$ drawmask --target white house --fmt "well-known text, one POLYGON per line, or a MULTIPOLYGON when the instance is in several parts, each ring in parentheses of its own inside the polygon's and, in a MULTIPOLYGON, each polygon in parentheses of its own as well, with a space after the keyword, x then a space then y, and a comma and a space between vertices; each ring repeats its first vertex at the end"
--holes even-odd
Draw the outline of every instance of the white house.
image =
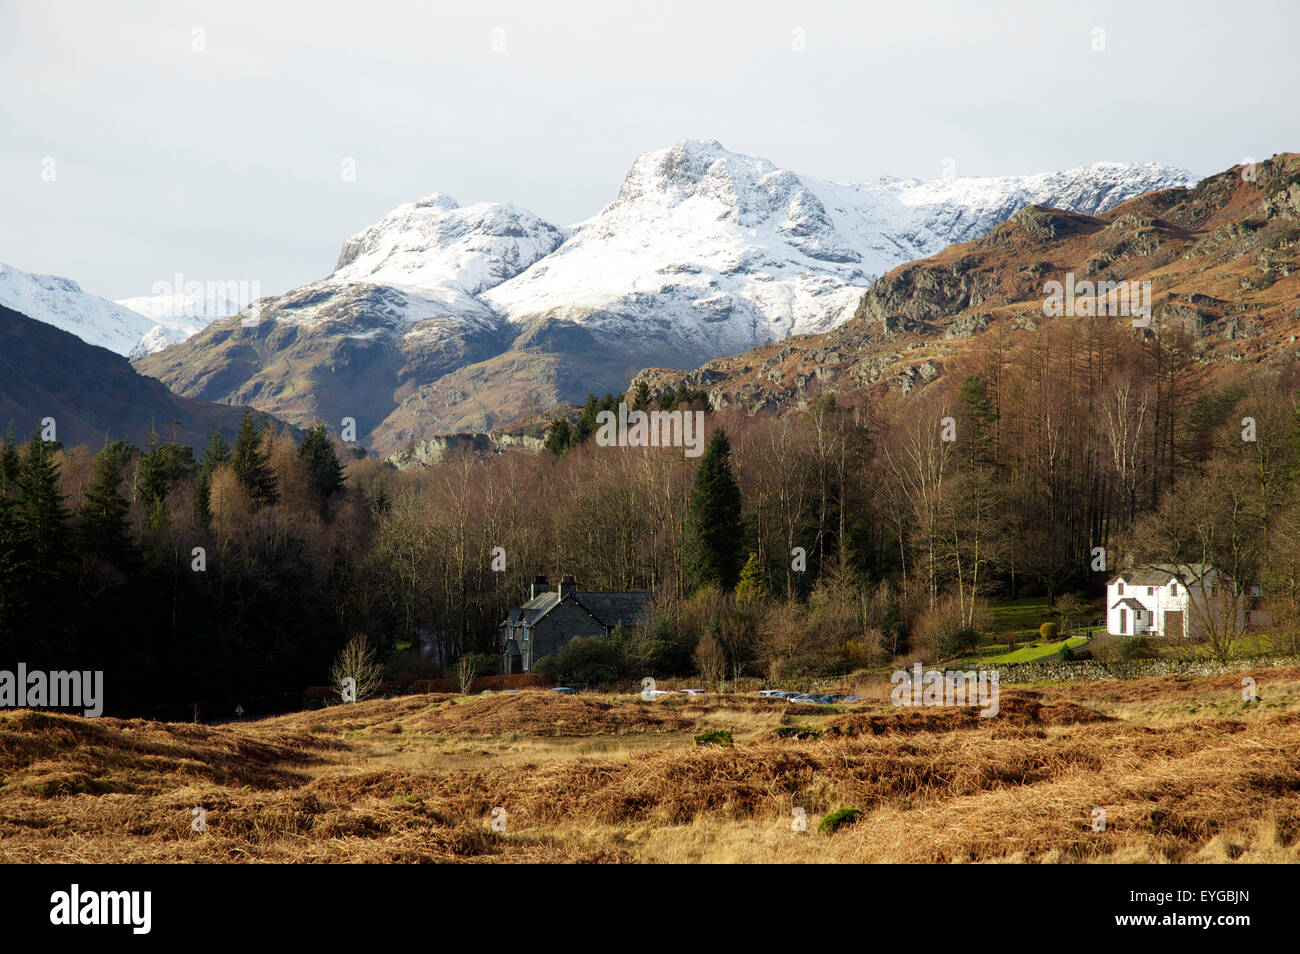
MULTIPOLYGON (((1223 587, 1231 588, 1231 579, 1222 578, 1216 569, 1206 564, 1151 564, 1122 571, 1112 578, 1107 584, 1107 632, 1114 635, 1138 635, 1194 637, 1202 635, 1207 614, 1220 611, 1218 601, 1228 596, 1223 587)), ((1247 623, 1261 622, 1253 608, 1260 593, 1259 586, 1251 586, 1246 598, 1239 601, 1236 611, 1239 632, 1247 623)))

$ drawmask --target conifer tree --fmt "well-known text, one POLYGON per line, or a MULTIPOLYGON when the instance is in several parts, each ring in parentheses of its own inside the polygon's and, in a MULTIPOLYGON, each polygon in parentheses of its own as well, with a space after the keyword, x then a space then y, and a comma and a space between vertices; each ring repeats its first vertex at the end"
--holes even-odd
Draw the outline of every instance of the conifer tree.
POLYGON ((17 571, 18 558, 14 504, 7 492, 0 488, 0 649, 7 651, 10 647, 10 635, 13 630, 13 622, 21 592, 17 571))
POLYGON ((58 584, 70 556, 69 545, 68 517, 60 487, 59 469, 53 458, 53 452, 37 431, 27 446, 17 478, 17 507, 15 530, 19 577, 37 591, 58 584))
POLYGON ((305 462, 309 473, 312 486, 322 499, 343 489, 345 480, 340 463, 324 422, 319 421, 307 429, 303 442, 299 449, 299 458, 305 462))
POLYGON ((163 443, 159 435, 153 431, 149 448, 141 459, 139 478, 140 490, 145 503, 149 509, 151 522, 156 528, 165 516, 165 502, 171 490, 185 475, 193 465, 192 450, 173 441, 163 443))
POLYGON ((554 422, 548 431, 544 443, 544 448, 557 456, 561 456, 568 450, 573 431, 567 419, 561 418, 554 422))
POLYGON ((630 409, 644 411, 650 406, 651 399, 649 387, 646 381, 642 380, 638 384, 635 390, 633 403, 630 409))
POLYGON ((275 503, 278 498, 277 479, 269 464, 269 453, 266 447, 265 435, 270 431, 265 418, 261 427, 254 423, 250 409, 245 409, 232 454, 232 462, 237 477, 252 501, 254 510, 275 503))
POLYGON ((964 433, 961 437, 966 463, 971 467, 991 464, 992 436, 989 432, 995 417, 986 384, 982 377, 973 374, 966 377, 959 391, 958 398, 961 403, 962 427, 964 433))
POLYGON ((215 427, 211 429, 209 441, 197 469, 194 502, 196 522, 206 530, 211 524, 211 481, 213 475, 219 467, 230 461, 231 454, 220 429, 215 427))
POLYGON ((718 428, 712 435, 700 462, 690 497, 685 542, 685 567, 688 579, 693 589, 715 585, 729 592, 737 585, 740 567, 741 539, 741 494, 731 470, 729 440, 723 428, 718 428))
POLYGON ((124 440, 107 443, 96 456, 92 466, 92 479, 80 512, 80 533, 86 552, 98 556, 123 569, 127 568, 132 548, 127 525, 128 502, 119 489, 125 478, 125 469, 131 454, 131 447, 124 440))
POLYGON ((18 475, 20 470, 21 462, 19 453, 13 437, 12 426, 6 433, 3 445, 0 449, 0 492, 4 492, 12 496, 16 495, 18 475))
POLYGON ((767 582, 763 568, 756 553, 751 552, 741 572, 739 582, 736 589, 737 597, 741 599, 760 599, 768 594, 767 582))

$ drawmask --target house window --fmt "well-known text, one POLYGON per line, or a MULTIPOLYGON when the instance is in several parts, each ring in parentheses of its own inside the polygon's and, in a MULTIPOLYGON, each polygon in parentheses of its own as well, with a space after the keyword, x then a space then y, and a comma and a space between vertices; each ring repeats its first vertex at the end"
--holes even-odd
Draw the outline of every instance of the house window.
POLYGON ((1147 590, 1147 595, 1149 596, 1153 596, 1154 594, 1154 587, 1148 587, 1147 590))
POLYGON ((1117 591, 1118 595, 1123 596, 1124 594, 1124 584, 1122 580, 1117 583, 1117 591))
POLYGON ((1170 582, 1170 595, 1177 595, 1177 584, 1174 582, 1170 582))
POLYGON ((1127 629, 1127 611, 1124 607, 1119 610, 1119 633, 1122 634, 1126 633, 1127 629))

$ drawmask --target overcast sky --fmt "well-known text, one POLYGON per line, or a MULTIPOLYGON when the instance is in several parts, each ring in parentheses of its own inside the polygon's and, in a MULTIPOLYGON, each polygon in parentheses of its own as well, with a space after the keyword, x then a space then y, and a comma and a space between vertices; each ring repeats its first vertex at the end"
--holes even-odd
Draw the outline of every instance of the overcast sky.
POLYGON ((586 219, 613 198, 635 155, 688 138, 717 139, 727 147, 815 177, 859 182, 881 175, 938 177, 944 157, 954 158, 958 176, 1039 172, 1107 160, 1162 162, 1205 174, 1250 158, 1298 149, 1300 4, 1291 2, 1061 2, 972 4, 925 2, 540 2, 88 2, 0 1, 0 263, 74 278, 87 290, 113 299, 144 294, 179 270, 189 280, 257 280, 268 295, 328 274, 344 240, 399 204, 439 190, 463 203, 509 200, 561 225, 586 219), (355 181, 343 178, 347 158, 355 161, 355 181))

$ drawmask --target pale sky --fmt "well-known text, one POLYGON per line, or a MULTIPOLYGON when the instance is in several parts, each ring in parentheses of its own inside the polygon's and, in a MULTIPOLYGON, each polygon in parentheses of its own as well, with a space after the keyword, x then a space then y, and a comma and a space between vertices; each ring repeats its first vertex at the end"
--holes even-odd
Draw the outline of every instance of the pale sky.
POLYGON ((511 201, 563 226, 585 219, 613 198, 636 154, 687 138, 708 139, 814 177, 857 182, 883 175, 934 178, 952 156, 958 176, 1033 173, 1105 160, 1156 161, 1204 174, 1300 147, 1299 2, 1005 2, 984 5, 930 2, 525 2, 47 2, 0 0, 0 263, 76 279, 88 291, 114 299, 145 294, 179 270, 189 281, 258 281, 265 295, 327 275, 344 240, 399 204, 439 190, 461 202, 511 201), (355 181, 344 181, 343 165, 355 160, 355 181))

